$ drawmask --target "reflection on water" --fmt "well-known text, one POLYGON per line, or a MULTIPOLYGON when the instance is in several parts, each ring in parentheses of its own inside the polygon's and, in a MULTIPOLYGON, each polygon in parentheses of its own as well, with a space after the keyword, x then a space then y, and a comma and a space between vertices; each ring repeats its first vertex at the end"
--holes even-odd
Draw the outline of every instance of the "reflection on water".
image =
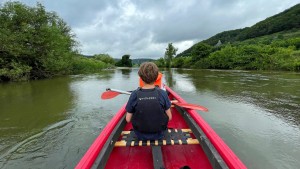
POLYGON ((173 73, 171 73, 175 71, 175 69, 170 69, 170 73, 169 71, 165 71, 164 73, 167 85, 172 88, 176 86, 177 89, 183 92, 187 92, 192 93, 196 92, 196 88, 191 80, 188 75, 182 74, 176 74, 176 82, 173 78, 173 73))
POLYGON ((120 69, 123 76, 124 77, 128 78, 131 76, 129 76, 132 71, 132 69, 130 68, 122 68, 120 69))
MULTIPOLYGON (((23 152, 32 140, 35 140, 42 132, 47 127, 52 124, 65 119, 67 115, 66 113, 72 106, 72 95, 68 86, 69 78, 58 78, 56 79, 45 80, 16 83, 8 83, 0 85, 0 138, 1 142, 0 147, 0 161, 4 161, 12 159, 18 159, 20 155, 24 155, 23 152)), ((37 147, 34 148, 29 151, 34 151, 37 147)))
POLYGON ((122 96, 113 100, 104 101, 100 99, 100 94, 108 87, 118 87, 124 80, 116 70, 107 70, 98 74, 90 75, 81 75, 20 83, 9 83, 0 85, 0 122, 0 168, 73 168, 98 134, 108 121, 120 107, 124 102, 122 96), (121 101, 114 103, 115 101, 121 99, 121 101))
POLYGON ((167 69, 166 68, 163 72, 162 70, 163 74, 164 78, 165 76, 166 84, 168 84, 168 86, 172 88, 176 83, 177 82, 173 79, 173 75, 174 69, 169 69, 171 68, 167 69))
POLYGON ((299 160, 297 159, 300 155, 300 111, 300 74, 291 72, 263 72, 203 70, 175 70, 174 77, 176 84, 173 88, 177 92, 190 103, 196 103, 206 106, 211 111, 208 113, 200 113, 234 151, 245 163, 250 168, 298 168, 300 164, 299 160), (189 87, 195 92, 188 92, 189 87))
MULTIPOLYGON (((137 68, 127 69, 106 70, 98 74, 86 75, 80 75, 29 82, 0 84, 0 168, 74 168, 74 167, 103 128, 119 109, 128 99, 128 95, 120 95, 113 99, 101 100, 100 95, 107 87, 123 90, 135 90, 138 86, 137 68)), ((300 74, 289 72, 269 72, 201 70, 164 69, 164 82, 171 87, 188 102, 203 105, 209 109, 209 113, 198 112, 216 131, 249 168, 298 168, 300 164, 298 158, 300 154, 300 120, 299 116, 300 102, 300 74)))
POLYGON ((182 75, 188 76, 195 86, 198 91, 210 91, 215 93, 221 97, 239 101, 245 101, 259 106, 271 113, 282 117, 289 121, 299 125, 300 123, 300 74, 291 72, 261 72, 239 71, 226 71, 190 70, 181 70, 177 72, 182 75))
MULTIPOLYGON (((67 82, 71 79, 65 78, 59 78, 54 80, 45 80, 28 82, 16 83, 1 84, 0 87, 0 134, 1 138, 5 137, 9 140, 3 140, 5 141, 14 142, 24 138, 25 137, 34 130, 41 129, 54 122, 65 118, 66 114, 64 113, 70 108, 72 103, 67 101, 73 99, 71 94, 67 82)), ((6 147, 1 146, 0 150, 6 147)))

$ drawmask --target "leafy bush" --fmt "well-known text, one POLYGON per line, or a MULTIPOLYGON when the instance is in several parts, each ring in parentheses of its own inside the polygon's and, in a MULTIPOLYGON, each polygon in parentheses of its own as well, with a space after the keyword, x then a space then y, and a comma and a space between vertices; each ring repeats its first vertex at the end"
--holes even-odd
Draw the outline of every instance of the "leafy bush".
POLYGON ((99 54, 92 56, 97 60, 99 60, 105 63, 113 65, 115 64, 115 61, 110 55, 106 54, 99 54))
POLYGON ((28 80, 29 78, 31 67, 28 66, 14 61, 13 61, 8 64, 5 65, 8 67, 2 68, 0 70, 0 81, 13 81, 28 80))
POLYGON ((86 58, 81 56, 78 56, 74 58, 72 66, 72 72, 75 74, 85 73, 98 72, 102 69, 106 68, 108 66, 104 62, 90 58, 86 58))
POLYGON ((70 28, 66 23, 53 12, 47 12, 44 7, 39 3, 37 3, 36 7, 29 7, 19 2, 6 2, 0 9, 0 37, 1 41, 0 46, 0 56, 2 60, 0 67, 3 68, 1 72, 2 75, 0 80, 7 80, 7 77, 14 77, 9 79, 16 80, 16 78, 23 79, 22 75, 24 75, 24 79, 30 78, 32 79, 36 79, 48 77, 59 74, 65 74, 70 72, 71 65, 70 62, 72 55, 77 53, 75 49, 76 43, 70 28))
POLYGON ((164 58, 160 58, 154 62, 158 67, 165 67, 165 62, 164 58))

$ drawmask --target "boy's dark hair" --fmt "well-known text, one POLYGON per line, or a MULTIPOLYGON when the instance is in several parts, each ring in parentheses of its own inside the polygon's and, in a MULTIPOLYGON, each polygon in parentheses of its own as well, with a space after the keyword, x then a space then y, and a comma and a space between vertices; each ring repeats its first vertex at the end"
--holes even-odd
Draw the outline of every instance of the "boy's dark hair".
POLYGON ((156 64, 152 62, 144 62, 143 65, 142 63, 138 72, 138 74, 143 81, 148 84, 153 84, 156 80, 158 76, 159 70, 156 64))

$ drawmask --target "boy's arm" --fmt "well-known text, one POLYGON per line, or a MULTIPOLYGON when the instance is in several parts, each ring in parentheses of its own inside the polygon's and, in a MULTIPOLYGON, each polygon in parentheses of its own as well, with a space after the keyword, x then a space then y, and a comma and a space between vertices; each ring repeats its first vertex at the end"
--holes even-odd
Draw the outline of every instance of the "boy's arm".
POLYGON ((170 108, 172 103, 171 102, 169 99, 167 94, 166 91, 161 92, 164 93, 162 95, 165 103, 165 107, 169 109, 165 110, 166 113, 169 119, 169 122, 172 118, 171 108, 170 110, 170 108))
POLYGON ((133 115, 135 104, 136 106, 136 98, 137 100, 136 96, 136 93, 137 92, 133 91, 130 96, 127 103, 126 108, 125 107, 127 114, 126 112, 126 116, 125 118, 128 123, 131 121, 133 115))
POLYGON ((129 112, 127 112, 126 115, 126 121, 129 123, 131 120, 133 114, 129 112))
POLYGON ((169 122, 172 118, 172 114, 170 108, 165 111, 168 117, 169 117, 169 122))

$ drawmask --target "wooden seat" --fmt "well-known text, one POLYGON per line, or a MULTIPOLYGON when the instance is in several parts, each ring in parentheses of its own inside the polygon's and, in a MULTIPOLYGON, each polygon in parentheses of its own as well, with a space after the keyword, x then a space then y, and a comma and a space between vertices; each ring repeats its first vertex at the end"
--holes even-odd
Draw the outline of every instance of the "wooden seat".
POLYGON ((134 131, 122 131, 121 135, 121 139, 115 143, 116 148, 117 147, 136 146, 153 146, 172 145, 182 145, 195 144, 199 144, 199 142, 197 139, 193 139, 191 136, 192 131, 189 129, 169 129, 165 131, 164 136, 162 140, 149 140, 143 141, 138 139, 134 133, 134 131))

